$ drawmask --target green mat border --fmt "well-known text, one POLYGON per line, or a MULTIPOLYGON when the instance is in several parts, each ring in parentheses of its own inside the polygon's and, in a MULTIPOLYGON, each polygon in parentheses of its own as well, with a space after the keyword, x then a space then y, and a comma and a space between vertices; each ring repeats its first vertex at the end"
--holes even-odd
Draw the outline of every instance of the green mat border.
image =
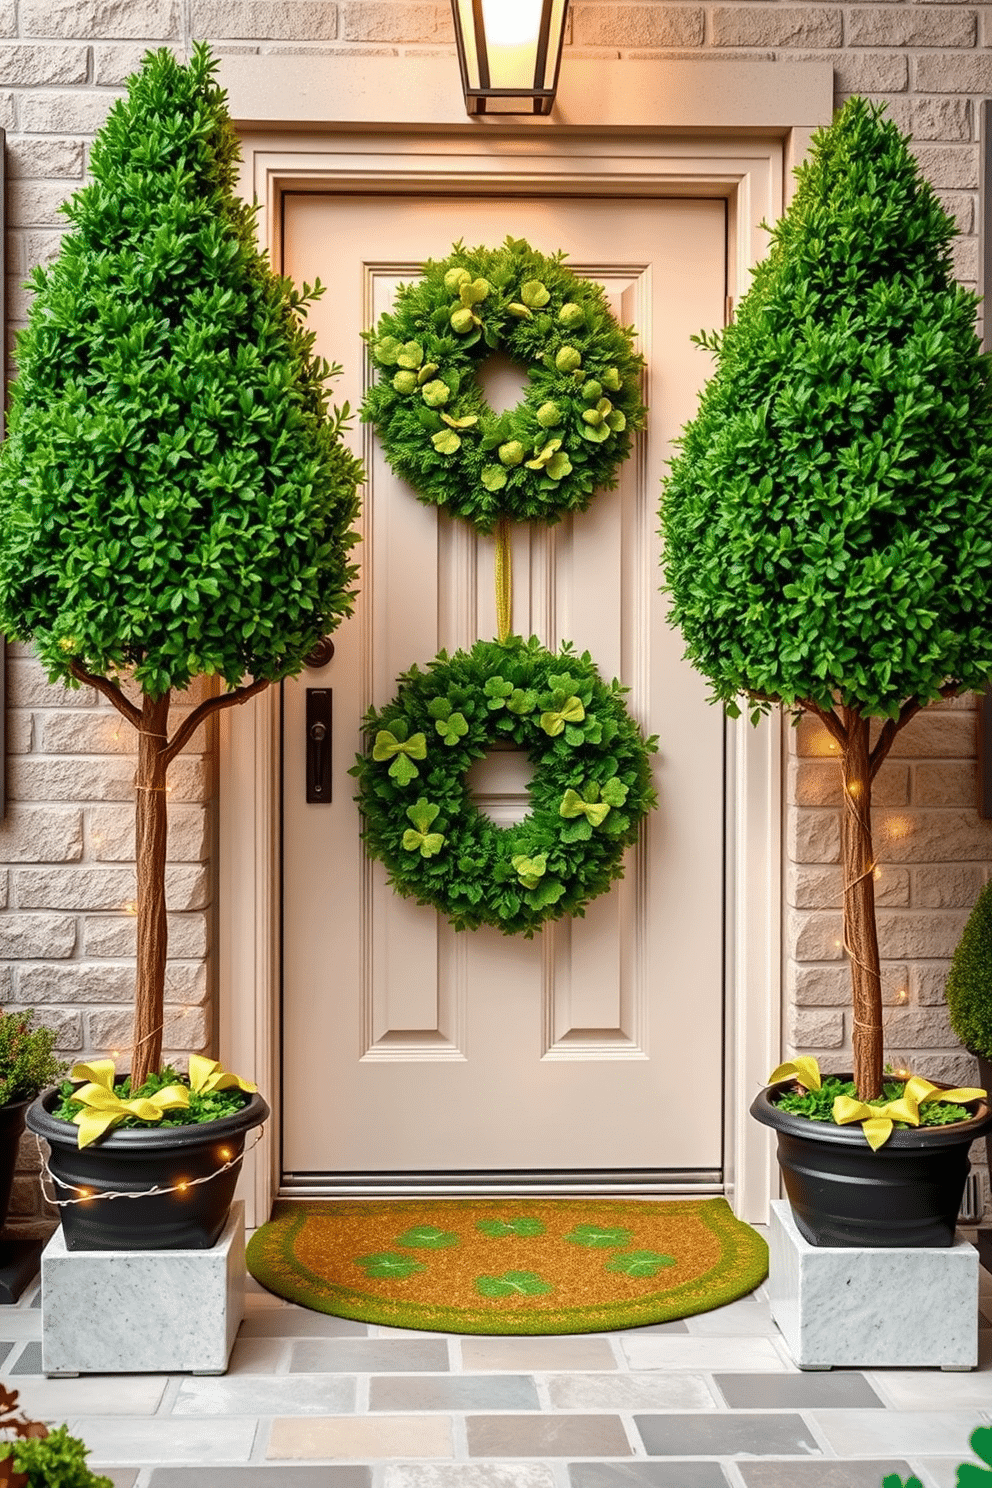
MULTIPOLYGON (((423 1210, 424 1200, 277 1201, 272 1219, 253 1233, 246 1250, 247 1269, 259 1283, 280 1297, 313 1310, 347 1319, 419 1330, 463 1334, 536 1336, 609 1331, 670 1321, 718 1308, 748 1294, 768 1276, 768 1246, 751 1226, 735 1217, 724 1197, 707 1199, 654 1201, 679 1212, 695 1211, 721 1244, 721 1258, 710 1270, 682 1285, 615 1305, 558 1308, 500 1314, 494 1310, 441 1307, 384 1298, 354 1288, 335 1285, 302 1265, 292 1252, 293 1242, 311 1213, 326 1216, 334 1208, 362 1202, 389 1204, 399 1213, 423 1210), (720 1277, 728 1267, 732 1275, 720 1277)), ((588 1212, 590 1203, 609 1212, 627 1213, 632 1205, 645 1205, 641 1200, 606 1200, 591 1196, 587 1200, 523 1199, 511 1201, 524 1213, 529 1205, 553 1205, 588 1212)), ((439 1207, 455 1211, 502 1200, 482 1199, 435 1200, 439 1207)))

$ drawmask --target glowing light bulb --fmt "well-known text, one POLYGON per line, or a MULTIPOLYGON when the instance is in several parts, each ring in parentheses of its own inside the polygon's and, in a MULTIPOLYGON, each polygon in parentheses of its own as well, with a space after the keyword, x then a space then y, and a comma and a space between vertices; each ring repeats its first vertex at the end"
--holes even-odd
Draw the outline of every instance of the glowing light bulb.
POLYGON ((490 46, 517 46, 534 42, 538 35, 541 12, 541 0, 482 0, 485 32, 490 46))

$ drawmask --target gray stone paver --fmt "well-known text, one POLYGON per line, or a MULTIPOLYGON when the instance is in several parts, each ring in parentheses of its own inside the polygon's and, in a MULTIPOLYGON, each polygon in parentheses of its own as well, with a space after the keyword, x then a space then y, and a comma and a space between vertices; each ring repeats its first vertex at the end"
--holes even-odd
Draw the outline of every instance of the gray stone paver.
MULTIPOLYGON (((777 1334, 769 1332, 763 1289, 741 1303, 684 1321, 613 1334, 526 1338, 448 1337, 348 1322, 287 1305, 250 1285, 246 1318, 226 1376, 88 1376, 75 1381, 41 1377, 37 1292, 0 1311, 0 1373, 36 1417, 64 1422, 90 1446, 90 1466, 109 1475, 115 1488, 879 1488, 885 1474, 918 1475, 925 1488, 954 1488, 957 1462, 971 1459, 969 1433, 992 1420, 992 1331, 983 1327, 980 1371, 959 1374, 922 1370, 799 1372, 777 1334)), ((983 1304, 992 1311, 992 1279, 982 1273, 983 1304)))

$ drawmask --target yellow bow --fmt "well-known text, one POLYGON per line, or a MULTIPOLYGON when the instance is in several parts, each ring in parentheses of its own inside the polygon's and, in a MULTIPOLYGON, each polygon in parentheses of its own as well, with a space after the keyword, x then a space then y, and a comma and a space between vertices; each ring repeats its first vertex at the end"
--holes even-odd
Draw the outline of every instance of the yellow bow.
POLYGON ((821 1088, 822 1080, 817 1060, 811 1056, 799 1056, 794 1059, 778 1066, 765 1082, 769 1085, 788 1078, 795 1078, 808 1090, 815 1091, 821 1088))
POLYGON ((947 1090, 936 1086, 922 1077, 913 1075, 906 1083, 903 1096, 882 1106, 870 1105, 847 1096, 837 1096, 832 1109, 833 1121, 840 1126, 861 1120, 866 1139, 873 1150, 878 1150, 891 1136, 894 1121, 900 1121, 915 1127, 920 1123, 919 1107, 935 1101, 943 1101, 961 1104, 983 1098, 986 1094, 985 1090, 964 1087, 947 1090))
POLYGON ((114 1091, 115 1067, 112 1059, 76 1064, 70 1072, 70 1078, 90 1081, 72 1094, 72 1099, 86 1106, 72 1118, 78 1129, 77 1145, 80 1149, 88 1146, 125 1118, 131 1116, 146 1121, 159 1121, 166 1110, 188 1108, 189 1092, 185 1087, 173 1084, 158 1091, 152 1096, 122 1100, 114 1091))
POLYGON ((568 787, 559 808, 559 814, 564 818, 573 818, 584 815, 594 829, 602 824, 611 809, 610 804, 602 801, 591 803, 585 802, 574 789, 568 787))
POLYGON ((373 749, 373 759, 379 763, 397 755, 405 755, 413 759, 422 760, 426 758, 426 738, 423 732, 414 733, 408 740, 400 741, 389 730, 381 730, 377 733, 373 749))
POLYGON ((208 1059, 202 1055, 192 1054, 189 1057, 189 1081, 191 1090, 195 1093, 204 1094, 214 1091, 236 1088, 248 1093, 256 1093, 257 1085, 231 1072, 224 1070, 219 1061, 208 1059))

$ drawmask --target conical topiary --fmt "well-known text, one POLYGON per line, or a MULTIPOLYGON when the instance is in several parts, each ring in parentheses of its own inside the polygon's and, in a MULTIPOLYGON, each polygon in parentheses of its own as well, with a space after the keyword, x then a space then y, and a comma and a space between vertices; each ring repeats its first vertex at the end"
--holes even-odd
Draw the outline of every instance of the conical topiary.
POLYGON ((945 995, 952 1027, 964 1046, 974 1054, 992 1060, 992 880, 982 889, 955 950, 945 989, 945 995))
POLYGON ((300 669, 309 650, 351 607, 353 524, 360 467, 341 439, 347 412, 329 410, 326 380, 333 369, 313 354, 313 337, 300 322, 308 295, 272 272, 255 243, 254 209, 235 196, 237 142, 207 48, 198 45, 184 67, 165 49, 149 55, 102 127, 91 152, 91 181, 63 208, 72 226, 51 266, 34 272, 28 326, 18 339, 8 438, 0 450, 0 626, 16 639, 33 642, 52 680, 98 688, 138 730, 137 821, 137 971, 132 1083, 137 1086, 161 1059, 165 959, 166 768, 205 717, 300 669), (169 695, 199 675, 220 678, 227 689, 210 697, 168 738, 169 695), (126 678, 141 690, 137 704, 121 689, 126 678))
POLYGON ((716 366, 666 480, 662 511, 665 579, 689 661, 711 681, 714 696, 734 715, 743 696, 756 716, 774 703, 818 717, 838 745, 844 780, 843 848, 845 944, 852 964, 854 1073, 862 1100, 880 1095, 883 1069, 881 990, 873 889, 871 785, 899 730, 931 700, 982 687, 992 671, 992 410, 988 368, 975 333, 976 296, 953 282, 949 247, 957 229, 920 173, 907 141, 876 106, 854 98, 814 140, 789 210, 773 230, 770 256, 758 266, 732 326, 699 340, 716 354, 716 366))

